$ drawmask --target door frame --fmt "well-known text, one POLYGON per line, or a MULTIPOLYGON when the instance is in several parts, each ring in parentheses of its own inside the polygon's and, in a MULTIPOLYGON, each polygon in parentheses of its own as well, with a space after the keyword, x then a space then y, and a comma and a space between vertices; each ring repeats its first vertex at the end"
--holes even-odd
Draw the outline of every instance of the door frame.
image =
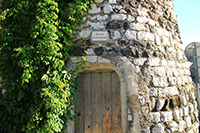
MULTIPOLYGON (((121 105, 121 117, 122 123, 121 121, 122 125, 122 133, 127 133, 128 125, 128 112, 127 105, 126 86, 125 79, 122 73, 121 72, 115 65, 111 64, 94 64, 86 63, 86 65, 84 65, 85 69, 84 73, 85 72, 90 71, 96 71, 101 70, 99 71, 107 70, 111 70, 115 71, 115 72, 118 76, 120 83, 120 89, 121 105)), ((74 133, 75 131, 75 126, 74 122, 70 121, 69 123, 68 121, 67 127, 68 125, 67 133, 74 133)), ((84 71, 80 71, 80 73, 82 72, 84 71)))

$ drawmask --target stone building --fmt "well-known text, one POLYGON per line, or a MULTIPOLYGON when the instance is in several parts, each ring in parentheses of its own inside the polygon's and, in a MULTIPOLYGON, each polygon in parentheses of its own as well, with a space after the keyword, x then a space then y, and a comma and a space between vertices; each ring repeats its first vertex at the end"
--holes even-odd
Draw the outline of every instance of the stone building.
POLYGON ((81 55, 87 50, 85 70, 80 78, 80 91, 79 89, 76 105, 78 114, 77 119, 80 125, 75 125, 69 122, 68 132, 73 132, 82 133, 86 132, 95 133, 101 132, 138 133, 171 133, 175 132, 182 133, 198 133, 199 122, 198 115, 197 104, 195 100, 194 87, 190 76, 189 65, 185 56, 177 23, 172 0, 95 0, 91 10, 84 14, 84 21, 80 29, 77 30, 77 35, 76 42, 82 40, 83 44, 72 51, 71 65, 77 63, 76 57, 81 55))

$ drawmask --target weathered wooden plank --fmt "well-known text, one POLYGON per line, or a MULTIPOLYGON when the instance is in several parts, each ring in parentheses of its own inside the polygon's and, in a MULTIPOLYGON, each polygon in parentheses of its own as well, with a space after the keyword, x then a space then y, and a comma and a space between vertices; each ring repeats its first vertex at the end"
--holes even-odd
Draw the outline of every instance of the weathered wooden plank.
POLYGON ((91 114, 92 115, 91 100, 92 91, 91 90, 91 73, 85 73, 84 76, 84 133, 91 133, 91 120, 92 118, 91 114))
POLYGON ((82 133, 83 131, 83 121, 84 123, 83 119, 84 115, 83 114, 83 107, 84 107, 83 103, 84 97, 83 98, 84 92, 84 78, 82 74, 79 79, 79 83, 80 87, 77 93, 77 98, 80 100, 76 100, 75 104, 77 111, 77 115, 76 119, 77 119, 79 125, 75 126, 75 133, 82 133))
POLYGON ((112 88, 111 83, 112 82, 111 79, 111 73, 109 72, 105 72, 103 73, 102 74, 102 91, 103 91, 102 95, 103 99, 102 108, 103 112, 102 110, 103 116, 103 132, 110 133, 112 132, 111 127, 112 123, 111 125, 111 118, 112 113, 111 113, 112 111, 111 106, 112 108, 111 101, 112 103, 111 98, 112 94, 111 93, 112 89, 110 88, 112 88))
POLYGON ((121 115, 121 106, 120 91, 120 84, 119 79, 116 73, 114 72, 112 72, 112 107, 113 111, 111 112, 113 112, 112 117, 112 129, 113 131, 111 132, 120 133, 122 132, 121 115))
POLYGON ((92 75, 92 133, 101 133, 102 131, 102 127, 101 112, 101 100, 102 102, 101 97, 101 74, 96 72, 93 72, 92 75))

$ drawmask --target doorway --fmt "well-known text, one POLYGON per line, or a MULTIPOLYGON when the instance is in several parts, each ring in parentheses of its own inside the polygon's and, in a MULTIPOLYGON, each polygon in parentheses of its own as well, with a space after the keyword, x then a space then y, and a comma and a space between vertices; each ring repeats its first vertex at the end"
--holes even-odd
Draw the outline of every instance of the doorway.
POLYGON ((75 126, 75 133, 122 133, 122 127, 121 106, 120 86, 120 82, 118 76, 115 72, 115 71, 108 70, 105 70, 101 71, 97 71, 87 72, 81 73, 79 84, 80 84, 80 88, 78 92, 77 93, 77 99, 75 104, 77 111, 77 116, 76 118, 79 124, 75 126))

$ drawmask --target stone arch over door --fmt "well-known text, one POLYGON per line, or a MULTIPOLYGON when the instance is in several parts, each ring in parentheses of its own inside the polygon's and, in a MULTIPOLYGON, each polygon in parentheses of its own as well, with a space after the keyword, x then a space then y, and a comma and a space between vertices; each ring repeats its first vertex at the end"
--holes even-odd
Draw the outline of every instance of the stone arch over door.
MULTIPOLYGON (((141 131, 139 121, 138 122, 139 118, 138 104, 137 99, 135 102, 135 98, 136 100, 138 96, 137 94, 138 90, 137 83, 137 76, 135 70, 135 66, 125 57, 121 56, 117 56, 110 54, 104 54, 106 55, 100 57, 98 56, 86 56, 87 62, 85 66, 85 71, 100 71, 107 70, 114 71, 117 75, 119 77, 120 85, 120 89, 121 109, 121 113, 122 129, 122 133, 127 133, 130 131, 128 130, 134 131, 136 132, 141 131), (134 126, 130 130, 128 127, 128 104, 132 104, 130 108, 134 108, 134 112, 133 119, 131 122, 134 126)), ((75 129, 75 125, 69 122, 68 123, 68 129, 67 133, 74 133, 75 129)), ((74 57, 74 60, 72 57, 72 61, 75 65, 76 61, 76 57, 74 57)))

